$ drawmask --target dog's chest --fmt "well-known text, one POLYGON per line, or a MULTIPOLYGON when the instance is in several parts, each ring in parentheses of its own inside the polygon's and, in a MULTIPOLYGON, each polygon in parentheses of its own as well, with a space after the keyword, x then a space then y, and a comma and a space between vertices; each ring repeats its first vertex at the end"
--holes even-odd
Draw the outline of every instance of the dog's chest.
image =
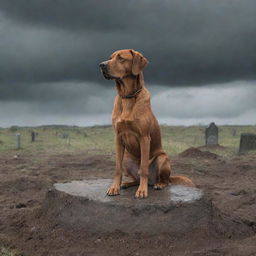
POLYGON ((138 125, 135 120, 123 119, 119 118, 115 123, 115 129, 117 134, 120 135, 129 133, 139 136, 140 130, 138 126, 138 125))
POLYGON ((120 118, 120 120, 116 122, 115 128, 117 136, 119 136, 120 137, 123 144, 128 152, 134 156, 139 157, 140 153, 140 142, 139 144, 140 131, 136 122, 135 121, 127 120, 121 120, 120 118))

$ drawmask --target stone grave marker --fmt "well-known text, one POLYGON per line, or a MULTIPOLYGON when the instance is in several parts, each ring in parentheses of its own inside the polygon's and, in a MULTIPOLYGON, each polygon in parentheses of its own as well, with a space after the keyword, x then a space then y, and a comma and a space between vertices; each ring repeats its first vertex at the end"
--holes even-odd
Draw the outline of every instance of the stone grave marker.
POLYGON ((249 151, 250 150, 256 150, 256 134, 250 133, 242 133, 240 139, 239 153, 245 153, 249 151))
POLYGON ((35 142, 36 134, 33 130, 31 133, 31 142, 35 142))
POLYGON ((20 149, 21 147, 21 137, 20 133, 17 133, 16 136, 16 149, 20 149))
POLYGON ((218 145, 218 134, 219 130, 217 126, 216 126, 214 122, 213 122, 209 125, 210 126, 206 128, 205 133, 205 144, 208 145, 218 145))

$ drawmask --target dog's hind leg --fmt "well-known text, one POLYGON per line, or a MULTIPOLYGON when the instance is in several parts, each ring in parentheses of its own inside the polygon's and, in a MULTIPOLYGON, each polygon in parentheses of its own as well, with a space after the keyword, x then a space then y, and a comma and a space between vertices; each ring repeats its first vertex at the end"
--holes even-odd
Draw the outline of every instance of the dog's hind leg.
POLYGON ((175 185, 182 185, 186 186, 195 187, 195 185, 192 180, 184 176, 170 176, 171 172, 171 164, 170 160, 166 154, 162 154, 158 156, 155 161, 155 165, 158 172, 157 180, 154 186, 154 189, 158 190, 162 189, 168 185, 169 183, 175 185))
POLYGON ((170 160, 166 154, 160 154, 155 160, 155 164, 157 171, 157 180, 154 186, 154 189, 158 190, 162 189, 167 186, 168 186, 170 180, 171 166, 170 160))
POLYGON ((132 181, 122 182, 121 187, 123 189, 133 186, 139 185, 139 173, 138 175, 139 168, 139 164, 129 153, 125 152, 124 157, 123 163, 123 167, 125 174, 125 176, 129 177, 131 180, 132 181))

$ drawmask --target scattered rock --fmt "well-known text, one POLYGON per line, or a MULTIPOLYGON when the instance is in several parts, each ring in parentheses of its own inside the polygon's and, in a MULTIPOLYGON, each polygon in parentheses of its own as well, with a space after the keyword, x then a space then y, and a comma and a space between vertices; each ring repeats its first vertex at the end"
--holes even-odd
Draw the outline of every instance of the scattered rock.
POLYGON ((35 232, 37 228, 34 226, 30 229, 31 232, 35 232))
POLYGON ((101 243, 102 242, 101 239, 97 239, 93 242, 97 243, 101 243))

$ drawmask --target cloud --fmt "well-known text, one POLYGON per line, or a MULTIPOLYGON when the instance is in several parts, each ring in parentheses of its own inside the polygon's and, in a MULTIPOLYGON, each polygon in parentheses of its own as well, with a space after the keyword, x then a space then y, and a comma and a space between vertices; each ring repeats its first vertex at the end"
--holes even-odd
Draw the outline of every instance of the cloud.
MULTIPOLYGON (((65 124, 85 126, 99 124, 110 124, 113 102, 116 92, 112 82, 106 87, 96 83, 85 83, 72 81, 68 83, 53 83, 41 85, 34 89, 40 88, 36 98, 33 100, 16 100, 0 101, 0 118, 2 126, 19 125, 65 124), (49 88, 51 88, 52 95, 49 97, 49 88)), ((254 125, 256 122, 256 91, 255 82, 236 81, 230 83, 210 85, 202 87, 170 88, 166 86, 152 85, 148 86, 152 96, 151 99, 153 111, 161 124, 178 125, 208 124, 214 120, 217 124, 250 124, 254 125)), ((33 91, 32 95, 37 95, 33 91)))
POLYGON ((91 72, 97 72, 98 79, 101 78, 98 67, 98 63, 92 55, 89 49, 93 48, 93 40, 87 37, 83 34, 79 34, 67 33, 67 31, 61 31, 57 29, 53 29, 49 30, 43 27, 30 27, 15 23, 4 19, 0 30, 1 39, 0 44, 0 62, 1 66, 0 75, 0 86, 3 87, 5 83, 11 84, 16 87, 24 87, 28 84, 40 82, 48 82, 68 80, 88 80, 92 79, 91 72))
POLYGON ((213 85, 202 88, 195 87, 183 88, 175 88, 167 89, 161 92, 156 93, 152 98, 152 104, 157 115, 181 119, 192 118, 221 118, 225 119, 232 118, 237 118, 241 115, 249 111, 255 111, 255 118, 256 116, 256 91, 255 82, 236 81, 231 83, 213 85))
POLYGON ((14 125, 23 126, 34 126, 54 124, 65 125, 91 126, 96 125, 103 125, 111 123, 111 117, 110 113, 103 113, 91 114, 87 112, 82 113, 82 111, 78 112, 75 114, 71 112, 69 106, 62 106, 62 109, 60 106, 51 104, 47 109, 50 110, 51 107, 52 112, 48 111, 45 112, 45 105, 25 102, 0 102, 0 108, 9 111, 1 111, 0 113, 1 123, 0 127, 9 127, 14 125))
POLYGON ((150 64, 146 70, 146 78, 149 83, 162 84, 174 86, 202 85, 212 83, 221 83, 236 80, 248 80, 255 79, 256 58, 255 54, 256 36, 255 26, 256 22, 256 2, 252 0, 235 0, 229 1, 207 0, 182 1, 178 0, 165 1, 143 0, 132 0, 123 2, 99 0, 80 0, 71 2, 67 0, 58 1, 44 0, 32 1, 18 0, 14 1, 2 0, 0 4, 0 34, 1 38, 0 45, 0 84, 14 84, 79 80, 99 82, 107 86, 100 74, 98 68, 98 63, 107 58, 114 50, 126 48, 133 48, 142 52, 150 60, 150 64))
POLYGON ((256 57, 255 53, 256 37, 256 0, 234 0, 230 1, 208 0, 158 0, 132 0, 128 1, 102 0, 79 0, 75 1, 63 0, 39 0, 35 1, 19 0, 0 0, 0 117, 3 125, 22 124, 62 123, 86 125, 110 123, 111 110, 115 93, 113 81, 105 81, 99 70, 98 64, 109 57, 112 52, 118 49, 133 48, 141 52, 149 59, 150 63, 145 70, 145 80, 151 91, 153 107, 160 121, 169 124, 181 124, 206 123, 216 120, 221 123, 255 124, 255 105, 256 57))

